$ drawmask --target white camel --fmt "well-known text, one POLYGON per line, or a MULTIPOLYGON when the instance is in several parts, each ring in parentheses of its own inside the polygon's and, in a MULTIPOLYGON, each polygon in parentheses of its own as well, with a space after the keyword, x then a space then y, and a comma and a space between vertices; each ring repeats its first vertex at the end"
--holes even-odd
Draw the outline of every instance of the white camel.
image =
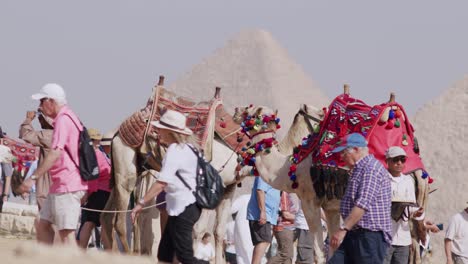
MULTIPOLYGON (((320 208, 324 209, 327 220, 328 232, 330 236, 336 232, 339 228, 340 220, 340 200, 334 198, 328 199, 326 195, 320 198, 316 195, 311 176, 310 171, 313 164, 310 155, 297 165, 296 172, 298 187, 293 190, 292 183, 288 176, 292 163, 290 155, 286 155, 273 146, 269 152, 262 151, 255 153, 255 166, 260 176, 273 187, 283 191, 296 193, 301 200, 304 213, 311 232, 314 234, 314 245, 315 259, 316 263, 325 263, 326 261, 323 250, 323 236, 321 228, 320 212, 320 208)), ((276 112, 266 107, 238 107, 233 117, 237 123, 245 122, 244 118, 247 116, 267 116, 276 115, 276 112)), ((412 174, 416 182, 417 200, 420 205, 425 207, 427 198, 427 182, 421 176, 420 170, 412 174)), ((271 123, 259 130, 252 137, 252 144, 273 137, 276 129, 276 123, 271 123)), ((334 253, 330 251, 329 253, 330 257, 334 253)), ((419 222, 419 226, 423 223, 419 222)))
MULTIPOLYGON (((258 152, 256 156, 255 163, 256 168, 263 180, 270 184, 273 188, 292 193, 296 193, 301 200, 302 208, 311 232, 314 234, 314 249, 316 262, 320 263, 324 263, 325 259, 323 251, 323 236, 321 230, 320 210, 321 204, 315 193, 309 173, 312 163, 312 159, 306 159, 302 162, 298 164, 296 172, 297 178, 298 188, 293 189, 288 174, 291 164, 290 155, 282 154, 277 147, 273 146, 269 153, 263 152, 258 152)), ((259 116, 257 115, 267 116, 276 115, 276 112, 266 107, 238 107, 233 117, 236 122, 240 123, 245 121, 244 118, 245 114, 252 116, 259 116)), ((332 200, 323 207, 326 213, 329 232, 333 233, 338 229, 340 217, 339 214, 339 200, 332 200)), ((261 129, 260 133, 252 135, 252 145, 264 139, 273 138, 276 130, 276 124, 270 122, 267 126, 261 129)))
MULTIPOLYGON (((128 207, 130 196, 136 185, 138 177, 137 176, 143 172, 143 168, 138 168, 138 162, 147 159, 148 150, 152 153, 151 157, 152 169, 159 171, 164 151, 157 143, 157 135, 147 135, 144 143, 141 148, 135 148, 128 146, 122 139, 117 132, 112 141, 113 188, 108 201, 104 210, 115 211, 125 211, 128 207)), ((214 139, 212 147, 213 158, 211 164, 216 168, 223 168, 220 174, 226 187, 226 190, 222 201, 216 210, 217 214, 217 219, 215 233, 216 251, 222 253, 217 255, 217 259, 223 257, 223 250, 222 245, 230 209, 230 202, 233 196, 236 181, 235 170, 237 164, 235 152, 218 139, 214 139)), ((127 217, 125 212, 107 213, 101 215, 102 224, 102 230, 111 238, 114 228, 121 241, 124 252, 130 252, 130 247, 127 241, 127 217)), ((138 253, 140 250, 140 232, 136 231, 134 234, 134 251, 138 253)), ((145 247, 142 251, 147 252, 151 252, 151 245, 141 245, 145 247)), ((163 85, 161 79, 159 85, 163 85)), ((138 224, 134 228, 138 229, 138 224)))
MULTIPOLYGON (((211 164, 216 168, 224 168, 220 173, 223 179, 224 183, 227 187, 222 201, 216 210, 217 218, 215 230, 216 263, 224 263, 223 242, 225 232, 225 228, 230 214, 231 202, 234 192, 235 184, 248 174, 244 174, 236 179, 235 173, 235 169, 237 165, 236 155, 232 155, 233 151, 216 138, 213 143, 212 155, 213 157, 211 164)), ((122 210, 127 208, 129 196, 135 185, 137 173, 135 162, 141 154, 136 150, 126 145, 117 134, 112 143, 113 163, 114 168, 115 185, 108 202, 106 206, 106 210, 122 210)), ((311 132, 311 123, 310 118, 314 113, 311 108, 304 105, 300 109, 296 116, 294 121, 286 136, 277 147, 284 153, 290 153, 294 147, 301 142, 302 138, 311 132)), ((114 214, 107 214, 103 215, 103 227, 104 231, 112 234, 112 223, 114 223, 117 233, 123 242, 123 247, 128 252, 129 246, 125 239, 126 235, 126 230, 125 226, 126 220, 125 213, 114 214)), ((196 236, 202 236, 210 219, 202 216, 195 227, 196 236)), ((155 140, 151 140, 150 143, 152 150, 156 145, 155 140)))

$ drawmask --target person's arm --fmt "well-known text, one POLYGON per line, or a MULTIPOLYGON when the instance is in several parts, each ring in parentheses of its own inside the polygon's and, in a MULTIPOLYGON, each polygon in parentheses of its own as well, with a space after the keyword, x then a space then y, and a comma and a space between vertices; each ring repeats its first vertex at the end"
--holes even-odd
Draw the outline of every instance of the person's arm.
POLYGON ((265 192, 262 190, 258 189, 256 190, 257 198, 257 202, 260 212, 260 217, 259 222, 261 225, 266 224, 266 217, 265 198, 265 192))
POLYGON ((11 179, 13 172, 13 168, 11 163, 8 163, 4 162, 0 164, 1 168, 2 166, 3 175, 5 176, 4 189, 4 193, 2 193, 2 195, 1 199, 5 202, 8 200, 8 196, 10 192, 11 186, 11 179))
POLYGON ((148 190, 143 198, 138 201, 136 206, 134 208, 131 213, 131 219, 134 224, 137 217, 143 208, 146 203, 153 199, 166 187, 167 183, 159 181, 155 181, 157 182, 153 183, 149 190, 148 190))
POLYGON ((37 169, 34 174, 23 182, 19 188, 19 193, 29 192, 35 181, 36 180, 44 175, 54 164, 59 158, 63 150, 58 149, 54 149, 49 151, 44 160, 37 169))
POLYGON ((453 262, 451 251, 452 241, 450 239, 446 238, 444 242, 445 249, 445 253, 447 261, 446 263, 448 264, 452 264, 453 262))

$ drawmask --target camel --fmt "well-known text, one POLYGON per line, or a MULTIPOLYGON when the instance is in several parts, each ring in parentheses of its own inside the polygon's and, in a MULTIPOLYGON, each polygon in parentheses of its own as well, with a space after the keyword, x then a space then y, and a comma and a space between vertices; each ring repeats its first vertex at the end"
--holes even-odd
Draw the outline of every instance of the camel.
MULTIPOLYGON (((328 232, 330 236, 336 232, 339 228, 340 220, 340 200, 332 196, 331 199, 326 196, 319 198, 315 191, 310 171, 313 164, 310 155, 297 165, 296 170, 296 181, 298 185, 294 189, 288 176, 292 163, 290 155, 285 155, 278 150, 274 145, 268 152, 262 151, 255 153, 255 166, 258 173, 262 178, 273 187, 283 191, 296 193, 302 201, 302 208, 306 217, 309 227, 314 236, 314 243, 315 259, 317 263, 325 263, 326 261, 323 250, 323 236, 321 231, 320 208, 324 209, 327 220, 328 232)), ((246 122, 245 116, 276 116, 276 112, 266 107, 261 106, 259 107, 238 107, 233 117, 235 121, 239 123, 246 122)), ((417 203, 425 208, 428 192, 427 181, 423 179, 421 169, 411 174, 415 178, 417 203)), ((256 133, 252 135, 252 145, 263 140, 274 137, 276 126, 275 122, 270 122, 267 126, 255 131, 256 133)), ((421 233, 421 229, 422 222, 418 222, 416 230, 421 233)), ((345 86, 345 93, 349 94, 349 87, 345 86)), ((394 100, 394 95, 392 95, 390 100, 394 100)), ((329 257, 333 254, 330 250, 329 257)), ((414 263, 419 263, 417 259, 414 263)), ((419 238, 423 235, 418 234, 419 238)))
MULTIPOLYGON (((212 152, 213 156, 211 163, 215 168, 223 168, 220 174, 223 179, 226 189, 223 199, 216 210, 217 217, 215 231, 215 241, 216 263, 224 263, 224 258, 223 243, 226 226, 230 212, 231 202, 234 192, 236 183, 250 173, 243 173, 240 177, 236 178, 235 171, 237 164, 233 151, 224 144, 217 138, 214 139, 212 152)), ((136 149, 131 148, 125 144, 117 133, 112 142, 112 148, 115 184, 108 202, 106 206, 106 210, 125 210, 128 205, 128 200, 137 180, 137 168, 135 163, 141 153, 136 149)), ((300 143, 303 137, 310 133, 312 128, 310 120, 315 113, 310 106, 303 105, 297 113, 293 124, 287 135, 277 147, 284 153, 290 153, 295 145, 300 143)), ((131 249, 126 241, 126 230, 125 225, 126 220, 125 213, 119 213, 115 214, 103 214, 102 218, 103 226, 103 232, 107 232, 108 236, 112 234, 112 223, 114 223, 116 231, 122 242, 125 251, 127 252, 131 249)), ((195 234, 203 234, 202 229, 206 227, 206 223, 210 220, 202 216, 195 226, 195 234)), ((157 145, 153 137, 147 137, 148 148, 154 153, 157 145)), ((139 236, 134 240, 139 242, 139 236)), ((156 156, 160 160, 162 156, 156 156)), ((137 242, 135 245, 138 248, 137 242)))
MULTIPOLYGON (((321 205, 316 197, 309 174, 309 170, 312 165, 311 159, 306 159, 302 162, 298 164, 296 172, 298 185, 297 189, 292 188, 290 180, 287 176, 291 165, 290 156, 285 154, 281 153, 278 147, 274 146, 270 149, 270 153, 266 153, 260 152, 256 155, 255 166, 260 176, 266 182, 274 188, 283 191, 291 193, 296 193, 301 200, 302 208, 311 232, 314 234, 314 249, 317 263, 325 263, 323 251, 323 236, 321 231, 320 208, 321 205)), ((244 122, 243 115, 247 114, 251 116, 256 116, 260 115, 267 116, 276 115, 277 112, 263 106, 258 107, 237 107, 233 116, 234 120, 239 123, 244 122)), ((339 200, 334 200, 324 208, 327 216, 328 229, 332 233, 339 229, 339 200)), ((276 124, 271 122, 257 134, 252 135, 252 145, 264 139, 273 138, 276 130, 276 124)))
MULTIPOLYGON (((117 211, 123 211, 127 209, 129 204, 130 195, 135 188, 137 181, 142 180, 137 177, 145 172, 136 164, 143 160, 148 161, 148 153, 151 153, 149 162, 154 170, 159 171, 164 153, 164 149, 157 143, 157 135, 146 135, 144 145, 140 148, 134 148, 125 144, 118 132, 112 140, 113 187, 108 201, 104 210, 117 211)), ((216 210, 217 214, 217 226, 215 232, 216 252, 221 252, 220 259, 223 255, 222 243, 224 239, 225 227, 228 219, 230 207, 230 202, 233 196, 235 185, 238 181, 234 173, 235 169, 237 165, 235 153, 219 139, 214 139, 212 147, 213 158, 211 164, 216 168, 221 168, 220 176, 222 176, 226 189, 223 199, 216 210)), ((101 220, 103 224, 102 231, 106 233, 108 237, 112 237, 114 228, 121 241, 124 252, 130 252, 130 247, 127 241, 127 234, 126 225, 127 217, 125 212, 118 213, 106 213, 101 215, 101 220)), ((138 230, 139 225, 133 226, 136 230, 134 238, 134 252, 140 253, 140 236, 138 230)), ((145 253, 151 252, 151 245, 142 245, 145 253)), ((158 85, 163 85, 164 77, 161 75, 158 85)), ((219 96, 219 89, 218 87, 215 96, 219 96)), ((136 200, 141 197, 135 197, 136 200)))

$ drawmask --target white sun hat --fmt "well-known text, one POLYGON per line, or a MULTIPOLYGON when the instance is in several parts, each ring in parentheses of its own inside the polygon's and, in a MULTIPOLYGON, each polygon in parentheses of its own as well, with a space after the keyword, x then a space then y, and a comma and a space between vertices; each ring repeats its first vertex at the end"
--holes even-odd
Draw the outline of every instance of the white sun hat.
POLYGON ((186 126, 186 117, 182 113, 172 110, 167 110, 161 117, 159 121, 152 121, 151 124, 159 128, 165 129, 177 132, 183 134, 188 135, 192 135, 193 131, 186 126))
POLYGON ((54 99, 65 100, 66 99, 66 95, 64 89, 59 85, 55 83, 49 83, 45 85, 44 85, 38 93, 32 95, 32 99, 35 100, 40 100, 44 98, 50 98, 54 99))

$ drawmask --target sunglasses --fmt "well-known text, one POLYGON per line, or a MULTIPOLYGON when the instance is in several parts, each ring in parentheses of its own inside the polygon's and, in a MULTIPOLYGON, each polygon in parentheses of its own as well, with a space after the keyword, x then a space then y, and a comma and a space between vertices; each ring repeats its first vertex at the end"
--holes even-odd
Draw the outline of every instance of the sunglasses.
POLYGON ((51 98, 46 98, 48 97, 40 99, 40 102, 41 104, 50 99, 51 98))
POLYGON ((400 161, 403 163, 405 163, 407 159, 405 156, 397 156, 399 157, 395 157, 391 159, 393 163, 396 163, 400 161))

